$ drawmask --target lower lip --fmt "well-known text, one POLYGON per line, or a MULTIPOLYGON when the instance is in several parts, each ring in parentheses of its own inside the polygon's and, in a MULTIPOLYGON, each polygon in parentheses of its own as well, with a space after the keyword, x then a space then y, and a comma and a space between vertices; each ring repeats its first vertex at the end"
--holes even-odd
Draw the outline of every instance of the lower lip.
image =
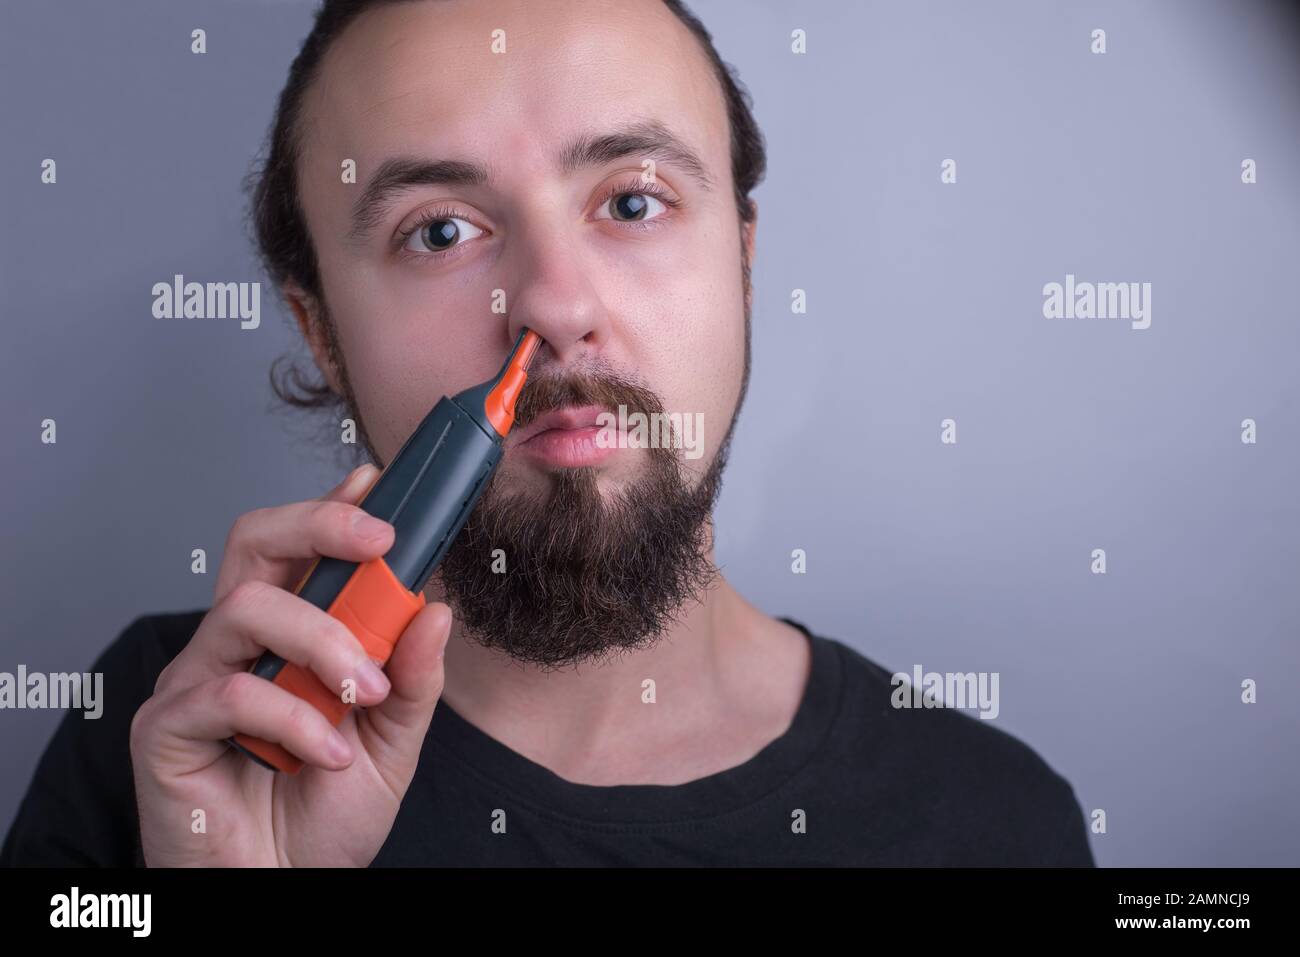
POLYGON ((569 468, 596 465, 618 450, 615 446, 603 447, 597 445, 596 437, 602 430, 600 426, 571 429, 552 429, 541 432, 516 447, 518 452, 539 463, 554 467, 569 468))

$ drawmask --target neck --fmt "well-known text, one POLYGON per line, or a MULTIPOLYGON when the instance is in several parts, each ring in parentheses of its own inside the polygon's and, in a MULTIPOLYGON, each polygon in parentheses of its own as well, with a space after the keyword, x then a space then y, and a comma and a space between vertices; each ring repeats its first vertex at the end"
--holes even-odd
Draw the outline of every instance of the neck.
MULTIPOLYGON (((676 620, 649 647, 612 656, 603 662, 546 668, 518 661, 472 641, 455 620, 445 654, 445 678, 442 700, 470 723, 513 750, 574 783, 599 784, 635 783, 678 784, 743 763, 787 728, 802 698, 808 671, 808 644, 800 632, 759 612, 720 575, 700 598, 679 609, 676 620)), ((433 582, 425 592, 431 601, 444 599, 439 584, 433 582)))

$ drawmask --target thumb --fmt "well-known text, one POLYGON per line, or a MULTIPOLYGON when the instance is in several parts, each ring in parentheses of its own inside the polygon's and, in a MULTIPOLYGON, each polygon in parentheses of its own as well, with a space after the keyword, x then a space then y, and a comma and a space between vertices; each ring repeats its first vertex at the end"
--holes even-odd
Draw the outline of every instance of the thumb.
POLYGON ((392 687, 389 694, 380 704, 359 711, 357 726, 359 739, 379 772, 399 795, 403 794, 414 773, 434 710, 442 691, 444 678, 443 654, 451 630, 452 612, 446 603, 434 602, 421 609, 402 634, 385 668, 392 687))

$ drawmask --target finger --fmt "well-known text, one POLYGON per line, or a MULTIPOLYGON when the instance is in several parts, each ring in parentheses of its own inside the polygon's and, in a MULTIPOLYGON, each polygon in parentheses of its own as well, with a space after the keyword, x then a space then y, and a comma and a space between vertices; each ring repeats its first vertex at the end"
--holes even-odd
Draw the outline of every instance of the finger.
POLYGON ((395 533, 391 524, 368 514, 356 505, 339 501, 313 500, 251 511, 238 518, 228 538, 214 601, 218 603, 241 582, 255 580, 285 588, 296 586, 295 573, 301 577, 303 560, 327 556, 349 561, 362 562, 381 556, 391 548, 395 533))
POLYGON ((160 675, 154 693, 161 693, 189 687, 229 674, 247 670, 251 662, 267 651, 312 671, 327 688, 341 694, 346 687, 356 688, 356 704, 369 705, 383 700, 389 689, 389 681, 347 625, 294 594, 261 582, 244 582, 205 617, 193 639, 160 675))
POLYGON ((385 549, 392 543, 393 529, 390 523, 372 516, 356 505, 338 501, 317 501, 313 500, 255 510, 237 519, 229 548, 256 558, 275 560, 329 556, 350 560, 365 560, 372 556, 377 543, 385 549))
POLYGON ((354 504, 360 501, 379 476, 380 470, 372 464, 367 463, 355 469, 338 485, 334 489, 319 497, 316 501, 336 501, 354 504))
POLYGON ((376 767, 396 793, 403 794, 414 773, 433 713, 442 691, 444 679, 443 654, 451 631, 452 613, 446 603, 436 602, 428 605, 417 614, 398 641, 386 669, 393 688, 382 702, 358 714, 357 733, 376 767))
POLYGON ((333 770, 349 767, 356 753, 340 732, 314 707, 286 690, 243 671, 188 688, 141 710, 136 740, 145 764, 162 773, 181 774, 204 768, 228 751, 226 739, 236 734, 247 734, 280 745, 308 764, 333 770))

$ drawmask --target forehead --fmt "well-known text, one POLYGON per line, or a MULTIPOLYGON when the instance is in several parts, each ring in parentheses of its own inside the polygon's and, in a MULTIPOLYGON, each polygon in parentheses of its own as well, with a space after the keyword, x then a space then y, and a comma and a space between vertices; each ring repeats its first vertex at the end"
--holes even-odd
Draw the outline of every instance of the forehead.
POLYGON ((505 174, 539 172, 551 166, 555 145, 575 132, 598 131, 634 120, 659 120, 699 151, 706 164, 724 167, 729 141, 725 104, 705 53, 693 35, 659 0, 618 0, 597 4, 582 0, 420 0, 377 6, 354 21, 330 47, 304 100, 302 140, 304 150, 323 149, 330 155, 356 158, 361 166, 395 152, 480 157, 505 174))

